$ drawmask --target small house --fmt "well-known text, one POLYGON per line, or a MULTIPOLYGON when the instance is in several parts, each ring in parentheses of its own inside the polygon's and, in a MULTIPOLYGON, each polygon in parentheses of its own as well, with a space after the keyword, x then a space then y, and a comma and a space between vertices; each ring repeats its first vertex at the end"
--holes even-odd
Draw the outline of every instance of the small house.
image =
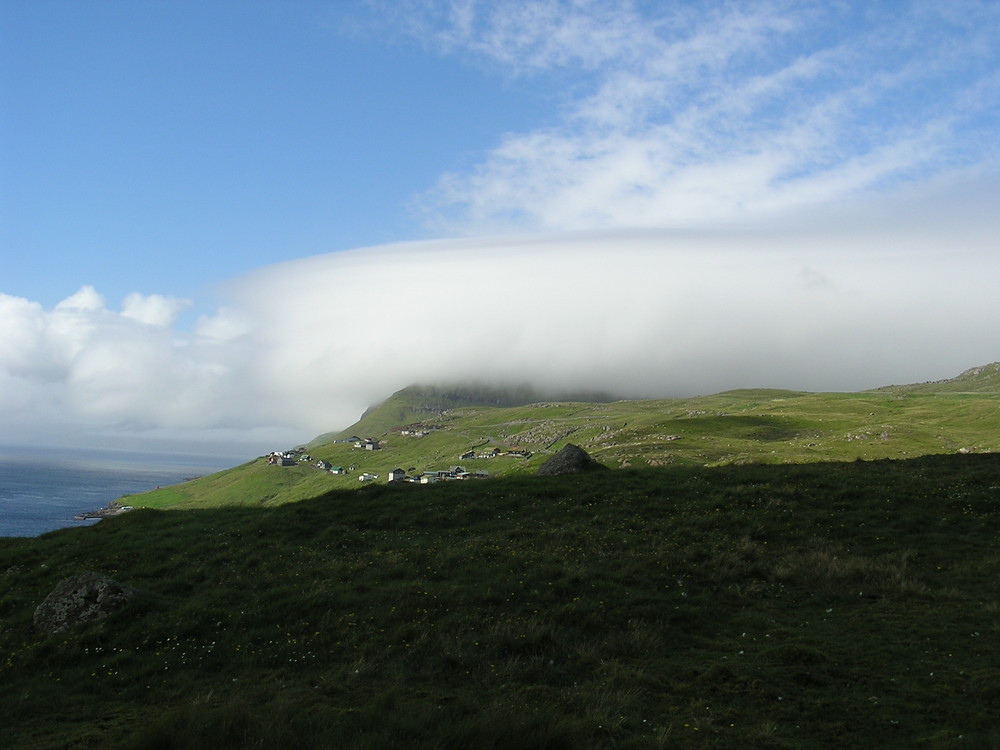
POLYGON ((400 468, 395 468, 388 472, 388 477, 387 481, 390 482, 404 481, 406 479, 406 475, 405 471, 400 468))

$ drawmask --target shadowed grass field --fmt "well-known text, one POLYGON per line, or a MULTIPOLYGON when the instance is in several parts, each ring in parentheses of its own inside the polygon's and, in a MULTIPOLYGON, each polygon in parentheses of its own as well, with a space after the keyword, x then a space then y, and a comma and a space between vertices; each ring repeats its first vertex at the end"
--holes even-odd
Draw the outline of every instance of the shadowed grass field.
POLYGON ((0 724, 8 747, 235 748, 708 748, 917 747, 993 748, 1000 745, 1000 454, 834 463, 631 469, 574 477, 523 477, 425 486, 371 486, 273 507, 235 507, 182 511, 139 510, 86 528, 58 531, 33 539, 0 539, 0 724), (142 592, 136 603, 105 621, 57 636, 40 637, 31 630, 33 609, 61 579, 85 571, 103 572, 142 592))

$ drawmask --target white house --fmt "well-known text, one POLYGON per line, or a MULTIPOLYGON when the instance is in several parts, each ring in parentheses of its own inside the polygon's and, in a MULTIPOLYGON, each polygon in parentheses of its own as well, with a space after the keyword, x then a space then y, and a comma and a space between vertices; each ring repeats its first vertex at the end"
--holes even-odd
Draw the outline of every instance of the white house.
POLYGON ((396 468, 389 471, 387 482, 404 481, 406 478, 405 471, 400 468, 396 468))

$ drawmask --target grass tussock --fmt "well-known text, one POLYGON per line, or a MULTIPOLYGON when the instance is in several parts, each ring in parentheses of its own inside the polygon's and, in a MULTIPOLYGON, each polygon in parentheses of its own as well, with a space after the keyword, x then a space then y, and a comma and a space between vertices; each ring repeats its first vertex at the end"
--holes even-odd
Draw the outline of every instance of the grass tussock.
POLYGON ((907 570, 908 562, 915 556, 912 551, 906 550, 873 556, 855 553, 841 546, 831 546, 794 553, 773 568, 775 579, 781 582, 797 582, 811 585, 819 595, 830 597, 866 596, 870 598, 899 597, 924 594, 930 589, 907 570))
POLYGON ((271 508, 227 508, 179 512, 141 510, 89 527, 0 543, 0 719, 10 748, 118 747, 144 750, 267 748, 752 748, 869 747, 997 747, 1000 614, 992 583, 999 579, 1000 456, 988 454, 874 462, 632 470, 562 478, 525 477, 419 488, 370 487, 271 508), (33 609, 60 580, 88 569, 107 574, 142 592, 133 604, 104 621, 51 637, 33 631, 33 609))

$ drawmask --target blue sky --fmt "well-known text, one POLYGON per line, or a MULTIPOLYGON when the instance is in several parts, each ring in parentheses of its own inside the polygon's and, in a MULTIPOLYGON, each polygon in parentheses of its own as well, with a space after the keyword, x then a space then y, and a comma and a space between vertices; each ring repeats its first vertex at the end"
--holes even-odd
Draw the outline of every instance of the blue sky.
POLYGON ((0 0, 0 426, 29 440, 211 440, 262 443, 347 426, 369 403, 419 378, 486 377, 617 389, 624 395, 674 395, 747 385, 848 389, 942 377, 1000 357, 992 296, 982 285, 996 276, 1000 145, 1000 5, 988 0, 869 2, 593 2, 585 0, 162 1, 0 0), (475 338, 465 355, 428 351, 424 341, 475 338), (547 342, 581 316, 589 323, 556 348, 547 342), (957 333, 947 324, 962 315, 986 322, 957 333), (309 383, 289 396, 289 372, 309 383))
POLYGON ((423 51, 418 43, 404 38, 383 42, 361 7, 345 3, 285 2, 2 2, 4 195, 2 243, 6 258, 45 258, 45 263, 7 263, 4 290, 52 305, 88 282, 114 301, 133 291, 188 296, 205 291, 204 287, 265 263, 386 241, 412 239, 424 230, 407 209, 412 196, 429 186, 442 169, 461 169, 495 142, 498 131, 528 127, 544 115, 546 94, 519 90, 498 77, 423 51))

